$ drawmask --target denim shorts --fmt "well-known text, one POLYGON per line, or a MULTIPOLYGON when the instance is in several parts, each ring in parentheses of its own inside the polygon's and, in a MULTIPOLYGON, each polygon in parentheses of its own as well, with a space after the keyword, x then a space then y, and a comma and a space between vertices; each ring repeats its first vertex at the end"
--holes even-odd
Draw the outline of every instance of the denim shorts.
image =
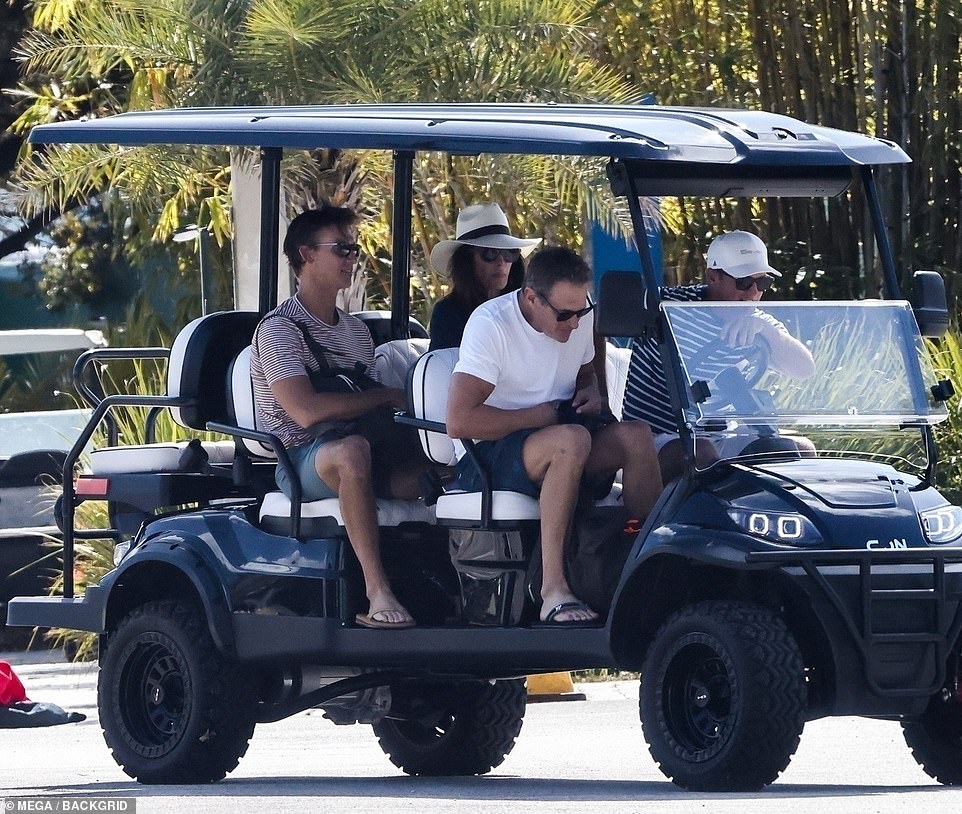
MULTIPOLYGON (((480 441, 475 443, 475 453, 490 474, 492 490, 502 490, 519 492, 537 498, 540 494, 540 485, 532 481, 525 470, 522 452, 524 442, 536 429, 527 429, 514 432, 502 439, 494 441, 480 441)), ((478 469, 466 453, 459 461, 457 466, 458 486, 468 492, 481 491, 481 479, 478 469)))
MULTIPOLYGON (((317 451, 326 442, 334 439, 328 438, 326 434, 308 443, 290 448, 287 452, 301 485, 301 496, 302 502, 314 501, 328 498, 337 497, 337 493, 326 484, 318 475, 314 463, 317 451)), ((275 481, 283 493, 290 499, 291 495, 290 484, 288 474, 285 468, 278 466, 275 472, 275 481)))

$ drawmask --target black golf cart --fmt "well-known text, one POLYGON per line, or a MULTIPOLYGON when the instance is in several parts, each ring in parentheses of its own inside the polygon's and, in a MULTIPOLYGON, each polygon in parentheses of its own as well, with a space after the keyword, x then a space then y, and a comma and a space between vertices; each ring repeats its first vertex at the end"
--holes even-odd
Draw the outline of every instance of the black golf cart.
MULTIPOLYGON (((938 494, 932 425, 944 417, 951 386, 934 375, 922 338, 945 330, 947 319, 941 277, 916 273, 913 307, 903 299, 880 211, 876 171, 909 159, 892 143, 760 112, 660 108, 507 104, 171 110, 36 127, 34 144, 88 143, 217 145, 260 149, 262 181, 261 269, 258 311, 213 313, 184 327, 170 349, 91 351, 77 363, 77 385, 95 412, 63 468, 64 596, 12 600, 8 624, 86 630, 100 634, 99 710, 107 742, 125 772, 145 783, 215 781, 236 767, 258 722, 275 721, 314 706, 338 724, 369 723, 393 762, 411 775, 481 774, 500 764, 515 744, 525 711, 524 675, 597 666, 641 671, 640 719, 653 756, 667 776, 686 789, 754 790, 776 779, 796 749, 805 721, 829 715, 864 715, 901 721, 907 742, 926 771, 946 783, 962 783, 962 689, 959 672, 962 584, 962 511, 938 494), (364 594, 336 499, 305 503, 276 491, 273 469, 290 464, 279 441, 257 428, 247 350, 256 322, 277 300, 278 210, 282 151, 318 148, 389 151, 394 162, 391 316, 368 315, 373 330, 390 326, 377 358, 387 366, 418 359, 408 374, 409 411, 431 459, 449 464, 453 448, 442 423, 453 352, 421 353, 409 323, 413 167, 419 153, 565 155, 598 166, 598 178, 626 203, 643 266, 602 278, 597 329, 608 335, 658 337, 682 444, 691 452, 701 436, 747 438, 740 451, 670 482, 633 544, 603 626, 557 629, 541 626, 524 587, 540 515, 536 500, 510 492, 444 492, 435 503, 380 501, 382 547, 395 591, 418 620, 415 629, 383 632, 354 624, 364 594), (851 188, 865 194, 884 279, 884 300, 763 304, 812 354, 815 373, 800 381, 774 371, 763 342, 722 367, 685 339, 691 326, 725 321, 726 304, 660 302, 655 264, 646 240, 643 196, 830 198, 851 188), (78 456, 97 426, 128 404, 170 411, 184 427, 221 432, 233 441, 158 444, 147 426, 143 446, 97 449, 77 479, 78 456), (123 355, 169 356, 167 393, 98 398, 88 379, 91 363, 123 355), (74 540, 92 536, 116 539, 115 570, 81 596, 73 595, 74 540), (75 508, 87 499, 108 501, 111 529, 75 529, 75 508), (818 453, 801 457, 796 437, 808 438, 818 453)), ((623 388, 624 352, 612 351, 611 392, 623 388)))

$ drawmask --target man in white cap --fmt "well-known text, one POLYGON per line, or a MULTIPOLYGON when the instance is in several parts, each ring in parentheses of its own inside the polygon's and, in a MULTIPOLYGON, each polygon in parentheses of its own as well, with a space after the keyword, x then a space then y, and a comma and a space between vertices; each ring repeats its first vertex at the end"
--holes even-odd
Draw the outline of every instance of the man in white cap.
MULTIPOLYGON (((739 230, 720 235, 713 240, 706 254, 706 284, 660 288, 661 300, 733 302, 758 302, 780 273, 769 265, 767 248, 761 239, 749 232, 739 230)), ((653 336, 644 341, 634 340, 624 399, 623 419, 647 422, 653 432, 665 483, 680 474, 684 461, 683 450, 678 439, 676 418, 672 412, 659 345, 653 336)), ((780 372, 795 378, 806 378, 814 373, 814 362, 809 350, 789 333, 782 323, 760 309, 755 310, 725 325, 719 338, 732 348, 750 346, 759 334, 766 340, 771 351, 769 365, 780 372)), ((709 442, 696 447, 696 465, 703 468, 718 458, 718 450, 709 442)), ((794 440, 799 448, 807 452, 815 450, 810 441, 799 437, 794 440)), ((726 453, 735 454, 734 448, 726 453)))

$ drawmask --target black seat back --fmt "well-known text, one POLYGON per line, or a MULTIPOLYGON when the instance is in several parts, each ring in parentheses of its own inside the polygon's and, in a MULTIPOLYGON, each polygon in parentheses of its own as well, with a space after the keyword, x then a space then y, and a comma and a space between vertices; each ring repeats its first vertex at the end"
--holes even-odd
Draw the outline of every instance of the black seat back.
POLYGON ((231 422, 226 384, 230 367, 235 358, 251 341, 260 317, 257 312, 243 311, 213 313, 194 320, 181 330, 171 348, 168 370, 167 395, 191 400, 189 404, 171 410, 175 421, 186 427, 203 431, 209 421, 227 423, 231 422))

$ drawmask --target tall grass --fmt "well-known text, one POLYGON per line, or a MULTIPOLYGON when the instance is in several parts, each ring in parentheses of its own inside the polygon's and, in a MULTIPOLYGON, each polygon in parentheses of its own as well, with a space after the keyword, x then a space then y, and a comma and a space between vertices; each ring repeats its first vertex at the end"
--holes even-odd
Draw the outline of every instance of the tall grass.
POLYGON ((957 505, 962 505, 962 326, 956 326, 941 339, 929 342, 939 379, 949 379, 954 385, 957 394, 948 401, 948 418, 937 426, 935 434, 939 452, 939 484, 941 490, 949 500, 957 505))

